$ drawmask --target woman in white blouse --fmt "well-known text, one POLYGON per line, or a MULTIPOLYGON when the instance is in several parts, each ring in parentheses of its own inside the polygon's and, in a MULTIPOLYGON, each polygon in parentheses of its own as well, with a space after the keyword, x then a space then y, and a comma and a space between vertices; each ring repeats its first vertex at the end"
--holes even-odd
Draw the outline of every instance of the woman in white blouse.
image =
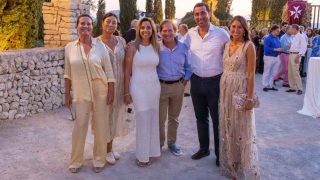
POLYGON ((109 56, 104 45, 101 41, 92 38, 93 20, 89 15, 83 14, 78 17, 77 22, 77 30, 80 38, 75 41, 68 43, 65 48, 65 103, 68 108, 71 108, 71 103, 75 108, 75 122, 72 134, 72 148, 70 164, 69 168, 70 172, 75 173, 79 172, 81 166, 83 161, 83 157, 86 137, 88 128, 88 124, 91 114, 93 123, 94 135, 93 160, 94 171, 97 173, 101 172, 106 162, 106 140, 105 142, 107 122, 105 115, 109 113, 109 108, 108 106, 112 104, 114 95, 114 81, 115 81, 109 56), (70 95, 71 87, 73 92, 73 99, 70 95))

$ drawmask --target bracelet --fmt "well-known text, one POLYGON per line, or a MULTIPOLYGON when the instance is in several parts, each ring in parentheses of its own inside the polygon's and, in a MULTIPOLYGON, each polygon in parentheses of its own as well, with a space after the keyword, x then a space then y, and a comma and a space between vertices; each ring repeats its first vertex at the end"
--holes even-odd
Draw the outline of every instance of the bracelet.
POLYGON ((247 98, 246 100, 253 102, 253 99, 251 98, 247 98))
POLYGON ((125 96, 130 96, 130 93, 126 93, 126 94, 123 95, 125 96))

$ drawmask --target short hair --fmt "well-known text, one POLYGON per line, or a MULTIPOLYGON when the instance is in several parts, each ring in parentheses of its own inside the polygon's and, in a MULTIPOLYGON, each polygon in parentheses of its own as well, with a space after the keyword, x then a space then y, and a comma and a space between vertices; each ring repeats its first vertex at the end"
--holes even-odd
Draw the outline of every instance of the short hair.
POLYGON ((293 27, 290 25, 288 25, 285 30, 286 32, 291 28, 293 27))
POLYGON ((210 11, 210 9, 207 3, 201 2, 199 3, 198 3, 194 6, 193 11, 193 13, 195 8, 204 6, 209 13, 210 11))
POLYGON ((303 26, 299 26, 299 30, 302 31, 306 30, 305 29, 305 27, 303 26))
POLYGON ((297 30, 298 32, 299 30, 299 25, 297 24, 293 24, 292 27, 293 28, 297 30))
POLYGON ((136 24, 138 23, 138 20, 137 19, 133 19, 131 22, 130 26, 132 27, 130 28, 135 28, 133 27, 137 25, 136 24))
POLYGON ((106 18, 111 17, 115 17, 117 21, 118 24, 119 22, 119 20, 117 15, 111 12, 109 12, 105 14, 102 19, 102 24, 106 18))
POLYGON ((282 22, 281 25, 281 27, 289 24, 286 22, 282 22))
POLYGON ((187 32, 188 32, 188 28, 187 24, 180 24, 179 26, 183 27, 183 29, 187 32))
POLYGON ((167 19, 165 19, 165 21, 164 19, 160 25, 160 33, 162 31, 164 24, 170 23, 168 24, 171 24, 173 27, 175 33, 177 31, 177 27, 176 26, 171 20, 167 19))
POLYGON ((278 25, 277 25, 273 25, 270 30, 272 32, 280 28, 279 27, 278 25))
POLYGON ((81 18, 83 17, 87 17, 91 19, 92 25, 93 27, 93 19, 90 15, 86 14, 82 14, 78 16, 77 18, 76 25, 77 28, 81 18))

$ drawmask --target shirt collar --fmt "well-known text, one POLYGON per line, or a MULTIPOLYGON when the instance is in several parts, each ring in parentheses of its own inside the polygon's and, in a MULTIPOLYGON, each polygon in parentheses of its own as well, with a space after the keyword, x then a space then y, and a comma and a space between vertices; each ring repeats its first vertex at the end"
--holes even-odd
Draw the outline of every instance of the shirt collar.
MULTIPOLYGON (((97 42, 97 39, 92 37, 91 38, 92 46, 95 46, 97 42)), ((80 40, 79 42, 80 39, 79 38, 75 41, 75 45, 80 45, 80 40)))
MULTIPOLYGON (((171 51, 169 48, 164 45, 163 41, 164 40, 160 41, 159 45, 160 43, 160 50, 164 50, 171 51)), ((178 48, 178 47, 180 43, 180 42, 175 39, 176 43, 176 46, 171 50, 174 51, 178 48)))
MULTIPOLYGON (((214 31, 216 28, 212 23, 209 23, 209 31, 214 31)), ((199 26, 196 26, 194 29, 194 31, 198 33, 199 26)))

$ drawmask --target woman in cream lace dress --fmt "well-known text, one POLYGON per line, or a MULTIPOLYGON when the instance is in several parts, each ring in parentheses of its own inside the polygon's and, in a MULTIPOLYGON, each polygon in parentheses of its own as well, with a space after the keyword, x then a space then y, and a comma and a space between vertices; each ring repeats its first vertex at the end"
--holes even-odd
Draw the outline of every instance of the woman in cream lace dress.
POLYGON ((222 174, 233 179, 238 179, 251 180, 260 179, 259 169, 257 163, 258 160, 257 149, 255 141, 255 123, 252 99, 254 94, 255 57, 255 49, 253 44, 249 39, 249 34, 245 19, 240 16, 236 16, 231 22, 230 30, 231 36, 231 41, 226 44, 223 61, 224 70, 220 84, 220 156, 220 169, 222 174), (234 108, 232 100, 234 95, 235 95, 244 93, 248 95, 245 104, 245 110, 239 111, 234 108))

